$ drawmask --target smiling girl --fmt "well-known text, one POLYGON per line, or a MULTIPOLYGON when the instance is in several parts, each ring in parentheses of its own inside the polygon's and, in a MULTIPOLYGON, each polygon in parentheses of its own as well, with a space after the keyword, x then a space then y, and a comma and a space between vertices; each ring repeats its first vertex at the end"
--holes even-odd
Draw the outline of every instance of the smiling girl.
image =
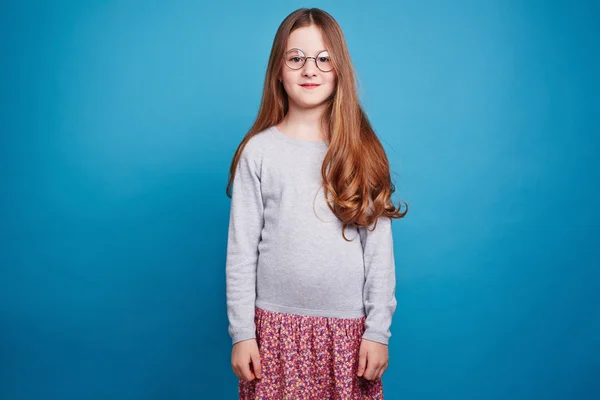
POLYGON ((395 296, 395 266, 391 222, 406 215, 390 201, 395 186, 391 183, 388 159, 358 100, 353 67, 341 28, 331 15, 319 9, 299 9, 286 17, 276 32, 268 64, 262 100, 257 119, 238 147, 231 164, 227 193, 231 198, 226 267, 227 312, 232 343, 232 367, 239 380, 239 399, 383 399, 382 376, 388 365, 388 344, 392 319, 397 304, 395 296))

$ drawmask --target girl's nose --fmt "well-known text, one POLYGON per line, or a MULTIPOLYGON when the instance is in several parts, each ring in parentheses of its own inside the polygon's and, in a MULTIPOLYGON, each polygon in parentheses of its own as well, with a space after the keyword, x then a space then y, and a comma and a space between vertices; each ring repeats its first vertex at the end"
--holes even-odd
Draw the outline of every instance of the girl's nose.
POLYGON ((303 74, 307 76, 313 76, 317 73, 316 59, 311 58, 307 58, 303 67, 303 74))

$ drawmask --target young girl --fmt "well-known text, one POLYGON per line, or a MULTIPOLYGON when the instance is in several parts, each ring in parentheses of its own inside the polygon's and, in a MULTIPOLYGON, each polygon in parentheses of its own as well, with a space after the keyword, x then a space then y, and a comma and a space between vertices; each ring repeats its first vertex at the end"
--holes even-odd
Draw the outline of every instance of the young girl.
POLYGON ((390 178, 388 159, 358 101, 353 67, 341 29, 331 15, 314 8, 296 10, 282 22, 275 36, 267 70, 262 101, 256 122, 240 144, 233 158, 227 192, 232 199, 228 236, 226 274, 229 333, 233 340, 232 367, 239 380, 239 399, 383 399, 381 378, 387 367, 391 320, 396 307, 394 258, 391 220, 406 215, 392 204, 391 195, 395 190, 390 178))

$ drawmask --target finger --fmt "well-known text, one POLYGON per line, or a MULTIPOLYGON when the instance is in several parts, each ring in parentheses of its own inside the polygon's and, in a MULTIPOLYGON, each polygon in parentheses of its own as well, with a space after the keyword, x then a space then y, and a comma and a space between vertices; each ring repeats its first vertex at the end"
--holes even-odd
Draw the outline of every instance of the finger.
POLYGON ((243 379, 243 376, 241 370, 236 364, 232 364, 232 368, 234 373, 239 379, 243 379))
POLYGON ((384 366, 383 366, 379 368, 376 373, 375 379, 381 379, 385 370, 384 366))
POLYGON ((366 368, 367 360, 367 352, 361 349, 359 355, 359 361, 357 373, 358 376, 363 376, 364 373, 366 368))
POLYGON ((383 371, 385 370, 381 369, 377 372, 375 379, 379 380, 380 379, 381 379, 383 375, 383 371))
POLYGON ((247 381, 249 381, 253 380, 255 376, 254 375, 250 368, 250 366, 249 362, 245 362, 240 368, 241 378, 247 381))
POLYGON ((378 368, 374 362, 369 362, 368 360, 366 370, 364 374, 364 377, 368 380, 373 380, 376 376, 376 375, 378 368))
POLYGON ((249 367, 247 368, 245 368, 243 372, 242 370, 242 379, 246 381, 251 381, 255 379, 255 377, 249 367))
POLYGON ((262 377, 262 370, 259 353, 253 353, 251 357, 252 361, 252 365, 255 376, 259 379, 263 378, 262 377))
POLYGON ((381 379, 388 367, 388 363, 386 362, 384 366, 382 367, 379 377, 379 379, 381 379))

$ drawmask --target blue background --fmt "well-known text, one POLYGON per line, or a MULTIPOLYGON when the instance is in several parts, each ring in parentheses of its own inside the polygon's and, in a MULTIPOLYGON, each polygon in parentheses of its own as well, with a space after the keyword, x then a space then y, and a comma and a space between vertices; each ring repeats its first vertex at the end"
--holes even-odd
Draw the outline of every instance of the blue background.
POLYGON ((344 30, 359 76, 362 101, 388 153, 397 189, 395 200, 407 200, 411 208, 406 219, 394 221, 398 308, 393 321, 389 368, 383 380, 387 399, 600 399, 600 200, 598 51, 600 7, 595 1, 444 1, 392 2, 326 1, 311 3, 272 0, 258 3, 122 1, 3 2, 0 9, 1 51, 0 221, 0 398, 4 400, 61 399, 234 399, 237 394, 236 379, 230 367, 230 340, 227 333, 224 270, 230 200, 224 194, 232 153, 256 117, 270 46, 277 26, 288 13, 302 6, 318 6, 332 13, 344 30))

